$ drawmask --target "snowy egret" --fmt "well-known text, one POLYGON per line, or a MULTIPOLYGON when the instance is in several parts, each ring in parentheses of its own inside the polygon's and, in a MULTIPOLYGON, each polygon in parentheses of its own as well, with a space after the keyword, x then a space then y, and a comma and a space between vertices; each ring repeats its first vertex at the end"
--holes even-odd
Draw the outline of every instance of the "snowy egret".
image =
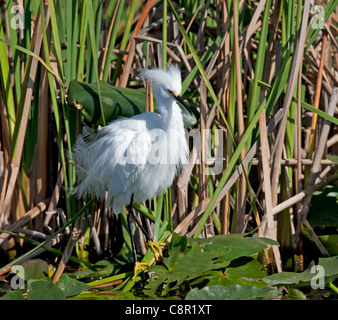
POLYGON ((149 244, 157 259, 156 250, 162 255, 160 246, 165 244, 153 242, 132 211, 133 202, 141 203, 157 195, 163 194, 172 183, 178 168, 187 163, 189 152, 184 129, 182 114, 177 101, 191 113, 189 106, 185 104, 181 96, 181 74, 179 68, 174 65, 169 65, 166 71, 160 69, 144 70, 140 72, 141 77, 152 82, 153 95, 158 107, 160 114, 151 112, 136 115, 130 118, 120 118, 103 127, 101 131, 94 133, 88 128, 84 128, 83 134, 79 136, 75 145, 73 158, 78 168, 77 173, 78 184, 73 191, 79 198, 89 194, 103 200, 108 190, 107 206, 112 206, 114 213, 120 213, 123 206, 129 204, 128 223, 135 265, 134 278, 138 270, 143 270, 142 264, 137 261, 135 246, 131 225, 133 217, 147 238, 149 244))

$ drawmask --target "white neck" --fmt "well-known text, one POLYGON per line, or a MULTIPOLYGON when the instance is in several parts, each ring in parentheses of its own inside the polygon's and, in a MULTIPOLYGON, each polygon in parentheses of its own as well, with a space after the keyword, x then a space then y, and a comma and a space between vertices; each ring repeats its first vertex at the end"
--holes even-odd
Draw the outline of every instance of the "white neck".
POLYGON ((184 127, 182 113, 180 108, 176 102, 172 100, 172 103, 167 107, 159 106, 159 110, 161 114, 163 123, 163 128, 168 131, 172 129, 180 131, 184 130, 184 127))

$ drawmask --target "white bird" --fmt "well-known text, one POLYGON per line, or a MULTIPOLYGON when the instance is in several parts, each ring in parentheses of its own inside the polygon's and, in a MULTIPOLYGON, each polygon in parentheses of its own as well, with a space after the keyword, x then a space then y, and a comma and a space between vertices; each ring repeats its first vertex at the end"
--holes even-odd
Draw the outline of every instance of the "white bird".
MULTIPOLYGON (((154 97, 160 114, 150 112, 137 115, 130 118, 120 118, 103 127, 101 131, 94 133, 85 128, 83 134, 79 136, 74 147, 73 159, 77 167, 82 169, 77 170, 78 185, 74 188, 73 193, 80 197, 87 195, 95 196, 100 199, 104 199, 106 190, 108 193, 107 205, 112 207, 114 213, 120 213, 123 206, 129 204, 128 222, 135 264, 134 278, 138 269, 143 269, 137 261, 131 227, 132 215, 148 239, 149 244, 155 253, 149 236, 137 220, 132 212, 132 206, 133 202, 141 203, 163 193, 172 185, 174 177, 180 167, 188 162, 189 151, 184 129, 182 113, 177 101, 191 113, 190 109, 184 102, 181 96, 181 76, 179 68, 174 65, 169 65, 166 71, 158 69, 148 70, 143 70, 139 73, 144 80, 151 80, 154 97)), ((161 255, 159 247, 155 245, 161 255)))

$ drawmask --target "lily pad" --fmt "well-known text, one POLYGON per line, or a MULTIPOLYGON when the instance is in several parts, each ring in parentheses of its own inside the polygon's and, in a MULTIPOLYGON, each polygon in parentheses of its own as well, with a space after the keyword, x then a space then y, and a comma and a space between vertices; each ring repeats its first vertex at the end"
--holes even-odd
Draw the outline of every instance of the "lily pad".
POLYGON ((152 268, 150 272, 151 280, 146 288, 149 289, 149 294, 154 295, 156 291, 160 286, 162 284, 168 285, 166 289, 174 290, 178 288, 184 281, 193 279, 199 276, 208 270, 216 269, 226 267, 230 262, 218 258, 218 250, 203 251, 203 247, 194 243, 191 249, 184 253, 177 255, 169 255, 169 257, 164 259, 165 266, 161 266, 157 265, 152 268))
POLYGON ((45 261, 41 259, 31 259, 24 261, 21 265, 23 266, 25 273, 24 271, 24 276, 25 280, 34 279, 40 279, 44 278, 48 276, 49 264, 45 261))
POLYGON ((254 300, 269 300, 279 296, 283 293, 273 288, 265 287, 267 288, 258 288, 254 286, 244 286, 237 284, 236 285, 226 286, 217 285, 209 286, 199 289, 196 288, 191 290, 186 297, 186 300, 254 300))
POLYGON ((66 298, 66 294, 57 286, 56 286, 50 278, 45 278, 43 279, 34 279, 28 280, 27 285, 27 300, 63 300, 66 298))
POLYGON ((5 294, 4 296, 0 297, 0 300, 25 300, 24 296, 22 295, 20 291, 14 290, 16 291, 11 291, 5 294))
POLYGON ((248 286, 265 287, 268 285, 262 280, 265 276, 265 272, 262 271, 262 265, 256 260, 252 258, 246 257, 242 257, 231 262, 229 266, 227 267, 225 273, 221 270, 213 270, 206 273, 207 286, 220 285, 225 286, 237 284, 248 286))
POLYGON ((220 235, 210 238, 200 238, 196 239, 191 237, 188 241, 189 244, 197 243, 203 246, 206 251, 210 249, 219 251, 220 256, 223 259, 230 261, 245 256, 249 257, 256 254, 262 250, 267 248, 272 245, 279 245, 279 243, 273 240, 268 238, 250 237, 246 237, 240 234, 232 234, 228 235, 220 235))
MULTIPOLYGON (((227 267, 231 261, 244 256, 251 256, 257 253, 271 245, 279 244, 272 240, 264 238, 248 238, 241 235, 227 235, 217 236, 207 239, 189 239, 174 233, 169 247, 169 256, 163 260, 164 266, 156 265, 151 268, 149 272, 151 280, 147 286, 149 295, 154 295, 159 288, 163 285, 165 289, 162 294, 168 293, 171 290, 175 290, 185 281, 189 281, 205 275, 207 271, 221 269, 227 267)), ((235 272, 233 274, 235 278, 235 272)))
POLYGON ((294 287, 311 286, 320 274, 318 273, 321 272, 322 276, 323 285, 328 286, 331 281, 338 279, 338 256, 333 257, 325 258, 320 258, 318 264, 321 268, 316 271, 314 267, 314 262, 310 263, 309 267, 305 271, 300 273, 292 272, 282 272, 268 276, 263 279, 269 286, 287 286, 294 287))
POLYGON ((90 288, 90 286, 89 286, 83 282, 70 278, 67 274, 63 274, 57 285, 63 292, 67 298, 70 297, 75 296, 86 290, 90 288))

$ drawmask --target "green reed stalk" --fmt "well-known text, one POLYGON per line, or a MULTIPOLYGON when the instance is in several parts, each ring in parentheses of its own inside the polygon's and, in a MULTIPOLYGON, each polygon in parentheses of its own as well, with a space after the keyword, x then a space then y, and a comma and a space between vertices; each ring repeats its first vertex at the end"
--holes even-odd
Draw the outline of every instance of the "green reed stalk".
MULTIPOLYGON (((120 50, 125 50, 127 46, 133 21, 135 14, 136 9, 137 1, 133 0, 131 4, 130 9, 127 20, 120 46, 120 50)), ((114 72, 112 80, 112 84, 115 84, 119 74, 122 63, 123 56, 121 54, 116 61, 116 66, 114 72)))

